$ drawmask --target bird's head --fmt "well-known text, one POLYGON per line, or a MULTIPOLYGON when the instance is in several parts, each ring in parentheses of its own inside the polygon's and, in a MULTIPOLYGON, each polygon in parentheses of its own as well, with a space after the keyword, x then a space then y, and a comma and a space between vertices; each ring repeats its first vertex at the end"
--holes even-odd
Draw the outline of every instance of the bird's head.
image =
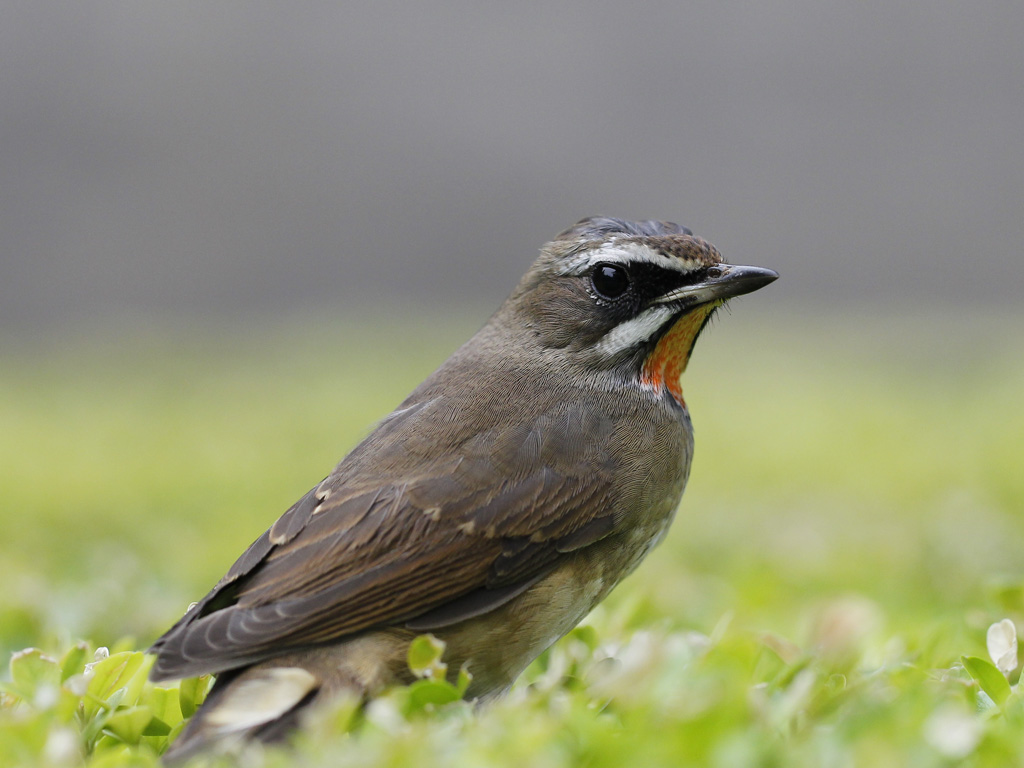
POLYGON ((660 392, 669 392, 682 404, 679 379, 688 361, 694 342, 716 309, 730 298, 757 290, 779 277, 776 272, 765 268, 726 264, 714 246, 675 223, 656 221, 630 222, 612 218, 599 217, 584 219, 545 245, 535 263, 505 305, 529 328, 543 347, 562 350, 588 370, 617 370, 660 392))

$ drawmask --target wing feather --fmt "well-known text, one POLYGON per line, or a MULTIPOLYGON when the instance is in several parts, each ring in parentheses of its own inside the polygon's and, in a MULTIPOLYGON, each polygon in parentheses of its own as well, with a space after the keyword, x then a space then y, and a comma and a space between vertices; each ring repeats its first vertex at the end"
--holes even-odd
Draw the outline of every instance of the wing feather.
MULTIPOLYGON (((374 474, 350 455, 330 476, 296 503, 238 559, 221 582, 152 647, 158 655, 152 677, 161 679, 228 670, 282 653, 286 650, 330 642, 368 628, 406 623, 413 628, 444 626, 495 609, 535 583, 570 552, 599 540, 613 530, 615 505, 614 464, 604 448, 611 427, 591 411, 577 409, 516 420, 473 435, 427 461, 413 462, 412 471, 374 474)), ((413 408, 386 423, 388 442, 400 450, 403 431, 418 436, 431 407, 413 408)))

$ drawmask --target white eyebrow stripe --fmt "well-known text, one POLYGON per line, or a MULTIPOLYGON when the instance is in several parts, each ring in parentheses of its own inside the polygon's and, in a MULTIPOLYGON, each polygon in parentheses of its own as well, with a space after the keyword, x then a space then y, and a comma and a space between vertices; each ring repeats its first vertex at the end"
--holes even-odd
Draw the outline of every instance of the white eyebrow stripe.
POLYGON ((647 309, 635 317, 614 327, 602 337, 596 346, 597 351, 603 355, 611 356, 625 350, 630 349, 648 340, 668 321, 672 318, 675 312, 671 307, 663 305, 657 305, 647 309))
POLYGON ((610 262, 626 264, 642 262, 652 264, 675 271, 684 272, 698 268, 700 264, 695 260, 668 256, 645 244, 632 242, 619 244, 613 240, 597 248, 583 252, 563 267, 559 273, 565 275, 578 275, 584 273, 597 263, 610 262))

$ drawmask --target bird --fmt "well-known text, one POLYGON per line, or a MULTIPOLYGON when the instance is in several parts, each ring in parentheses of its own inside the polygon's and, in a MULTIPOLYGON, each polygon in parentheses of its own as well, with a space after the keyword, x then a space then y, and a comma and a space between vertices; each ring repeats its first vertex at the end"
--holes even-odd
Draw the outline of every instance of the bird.
POLYGON ((428 632, 443 641, 450 675, 464 666, 472 677, 465 697, 482 701, 502 695, 530 662, 579 623, 663 539, 681 500, 693 453, 693 429, 681 382, 695 342, 718 308, 731 298, 757 290, 779 277, 773 269, 725 263, 717 249, 687 228, 668 221, 586 217, 551 240, 495 314, 370 432, 328 475, 290 508, 242 554, 213 589, 152 645, 154 682, 213 673, 217 677, 206 699, 164 756, 171 762, 226 743, 279 742, 300 725, 304 712, 347 691, 367 700, 388 687, 412 681, 406 653, 414 637, 428 632))

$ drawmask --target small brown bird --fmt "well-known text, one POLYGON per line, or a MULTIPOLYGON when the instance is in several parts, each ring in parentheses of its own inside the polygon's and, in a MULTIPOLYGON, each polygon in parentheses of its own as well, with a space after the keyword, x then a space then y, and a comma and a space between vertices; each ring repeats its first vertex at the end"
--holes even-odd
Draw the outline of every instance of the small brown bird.
POLYGON ((215 687, 166 756, 182 758, 227 737, 273 740, 288 732, 306 706, 346 689, 368 696, 391 684, 410 681, 405 657, 410 639, 428 630, 446 642, 446 659, 453 674, 465 663, 473 677, 467 697, 487 697, 506 690, 529 662, 583 619, 664 537, 688 478, 693 446, 691 423, 679 383, 696 339, 716 309, 728 299, 761 288, 778 277, 771 269, 725 264, 713 246, 674 223, 589 217, 548 242, 516 289, 480 331, 453 354, 331 472, 249 547, 214 588, 154 644, 154 681, 216 672, 215 687))

